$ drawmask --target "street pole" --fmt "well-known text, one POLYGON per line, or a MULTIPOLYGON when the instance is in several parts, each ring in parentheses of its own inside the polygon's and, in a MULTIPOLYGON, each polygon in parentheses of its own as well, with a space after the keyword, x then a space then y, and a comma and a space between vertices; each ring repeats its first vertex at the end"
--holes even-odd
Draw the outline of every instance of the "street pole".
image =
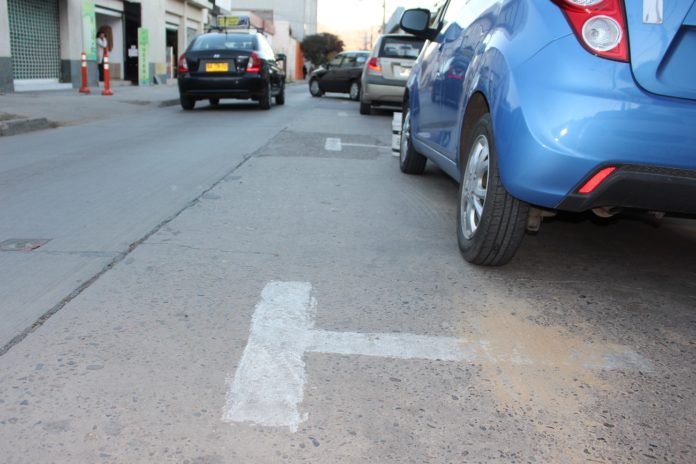
POLYGON ((382 29, 382 33, 385 34, 386 32, 385 27, 386 29, 386 0, 383 0, 383 16, 382 29))

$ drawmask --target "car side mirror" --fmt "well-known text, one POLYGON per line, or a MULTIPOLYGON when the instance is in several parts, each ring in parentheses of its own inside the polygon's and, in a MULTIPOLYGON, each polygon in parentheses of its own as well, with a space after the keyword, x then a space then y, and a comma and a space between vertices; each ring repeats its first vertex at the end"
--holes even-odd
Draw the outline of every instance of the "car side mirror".
POLYGON ((400 25, 403 30, 419 38, 430 40, 433 40, 437 35, 437 30, 430 28, 429 25, 431 17, 430 11, 426 9, 419 8, 415 9, 409 9, 404 12, 401 18, 400 25))

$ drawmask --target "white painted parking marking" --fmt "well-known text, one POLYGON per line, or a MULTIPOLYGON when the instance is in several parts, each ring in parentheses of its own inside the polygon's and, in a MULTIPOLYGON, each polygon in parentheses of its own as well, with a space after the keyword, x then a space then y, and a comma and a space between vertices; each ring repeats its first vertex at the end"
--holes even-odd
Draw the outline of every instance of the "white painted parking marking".
POLYGON ((302 402, 305 379, 305 366, 303 358, 305 352, 373 356, 406 359, 437 359, 457 361, 473 361, 474 354, 464 347, 459 339, 447 337, 435 337, 407 334, 369 334, 332 332, 313 329, 316 304, 311 295, 311 284, 300 282, 270 282, 263 290, 252 320, 250 337, 234 377, 231 381, 223 418, 227 422, 249 422, 266 426, 287 426, 294 432, 307 415, 298 413, 298 405, 302 402))
POLYGON ((332 354, 374 356, 379 357, 409 359, 422 359, 460 361, 475 361, 475 350, 465 348, 462 340, 450 337, 437 337, 408 334, 382 334, 376 333, 370 334, 343 332, 332 332, 316 330, 312 332, 312 344, 307 347, 308 352, 332 354))
MULTIPOLYGON (((274 281, 267 284, 263 290, 252 319, 249 339, 234 377, 228 380, 229 389, 222 419, 226 422, 247 422, 264 426, 287 427, 294 432, 309 415, 299 413, 298 407, 304 397, 305 371, 304 354, 308 352, 345 355, 356 355, 403 359, 414 359, 473 362, 508 362, 515 365, 530 365, 535 361, 526 359, 514 349, 512 353, 497 357, 492 353, 486 340, 474 342, 452 337, 439 337, 411 334, 335 332, 314 329, 316 302, 312 295, 312 285, 305 282, 282 282, 274 281)), ((599 362, 587 363, 586 368, 607 369, 646 369, 648 363, 635 352, 627 349, 606 356, 599 362)))
POLYGON ((342 150, 342 146, 341 139, 339 138, 327 138, 325 144, 325 149, 328 151, 340 151, 342 150))
POLYGON ((353 143, 342 143, 342 146, 349 146, 356 147, 371 148, 384 149, 388 149, 391 147, 376 145, 369 144, 353 143))
POLYGON ((303 398, 305 378, 305 368, 303 357, 310 340, 309 330, 313 325, 315 303, 311 296, 311 284, 301 282, 270 282, 263 290, 252 319, 250 336, 239 366, 231 383, 223 418, 227 422, 251 422, 266 426, 288 426, 294 431, 306 417, 300 415, 297 407, 303 398))
POLYGON ((355 143, 348 143, 344 142, 339 138, 327 138, 325 142, 325 149, 328 151, 342 151, 343 147, 353 147, 368 148, 385 149, 389 149, 390 147, 371 144, 355 143))

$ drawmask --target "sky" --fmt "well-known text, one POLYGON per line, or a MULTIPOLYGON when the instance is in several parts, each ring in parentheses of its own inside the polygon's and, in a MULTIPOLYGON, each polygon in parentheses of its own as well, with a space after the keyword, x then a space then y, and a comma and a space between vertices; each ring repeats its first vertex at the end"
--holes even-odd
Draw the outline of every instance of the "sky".
MULTIPOLYGON (((383 0, 318 0, 318 32, 330 32, 336 34, 343 40, 346 50, 370 50, 379 33, 378 29, 382 26, 383 8, 383 0)), ((386 21, 388 21, 397 7, 411 8, 420 7, 430 8, 435 4, 435 0, 385 0, 386 10, 386 21)))
MULTIPOLYGON (((383 13, 383 0, 318 0, 318 22, 320 30, 339 33, 345 31, 369 30, 371 26, 381 26, 383 13)), ((431 7, 435 0, 386 0, 386 20, 388 21, 395 9, 400 6, 407 8, 421 7, 431 7)))

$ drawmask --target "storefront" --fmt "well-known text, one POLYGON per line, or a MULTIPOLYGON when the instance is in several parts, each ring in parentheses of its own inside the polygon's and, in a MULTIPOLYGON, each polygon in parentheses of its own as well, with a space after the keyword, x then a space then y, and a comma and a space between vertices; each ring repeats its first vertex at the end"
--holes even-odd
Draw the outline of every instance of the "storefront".
POLYGON ((60 41, 60 23, 59 0, 7 0, 7 8, 11 53, 11 60, 10 64, 15 88, 17 89, 35 82, 42 82, 46 84, 59 84, 61 76, 60 41))
POLYGON ((96 35, 99 31, 105 32, 109 46, 111 78, 161 84, 174 75, 177 57, 186 47, 193 36, 203 31, 208 20, 208 12, 213 6, 212 2, 203 0, 0 0, 0 92, 80 87, 81 53, 87 52, 88 82, 90 86, 97 86, 96 35), (145 30, 148 41, 144 53, 140 53, 139 30, 145 30), (145 80, 139 62, 142 58, 147 60, 145 80))

